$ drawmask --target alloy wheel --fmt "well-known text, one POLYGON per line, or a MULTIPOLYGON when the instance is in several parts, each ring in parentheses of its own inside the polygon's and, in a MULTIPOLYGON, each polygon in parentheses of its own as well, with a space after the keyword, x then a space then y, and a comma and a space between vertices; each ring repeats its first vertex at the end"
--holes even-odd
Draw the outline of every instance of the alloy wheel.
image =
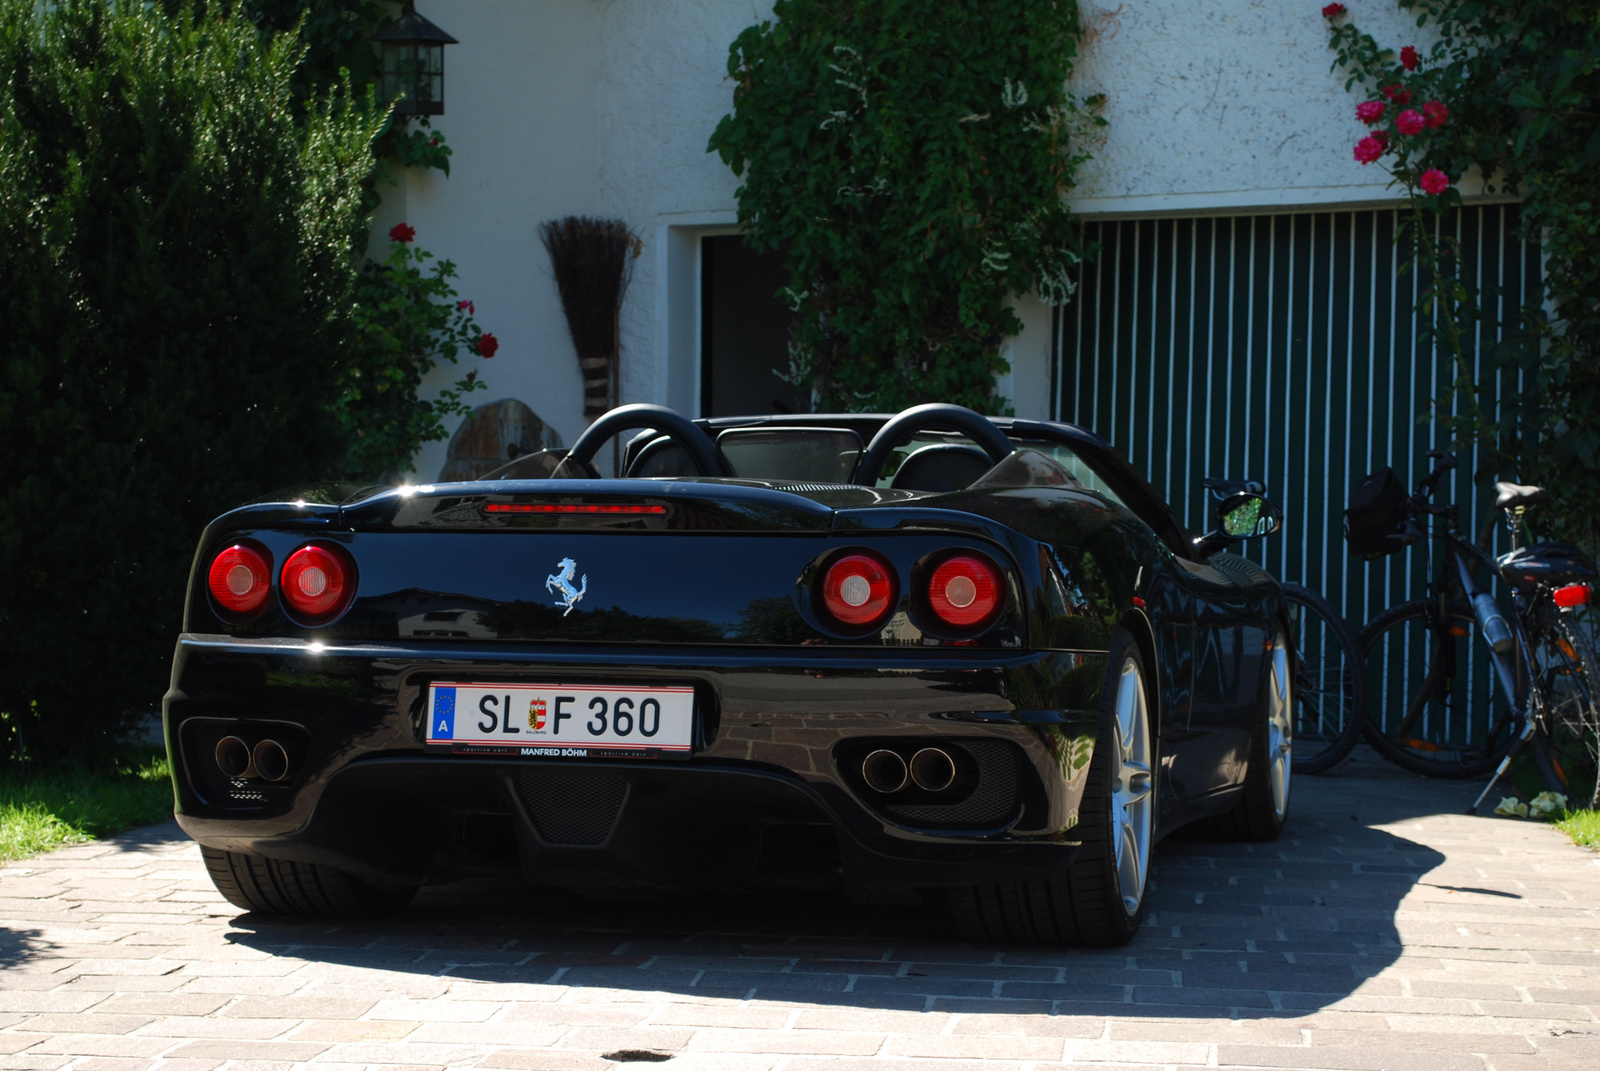
POLYGON ((1125 911, 1131 917, 1139 910, 1147 881, 1153 822, 1152 756, 1145 688, 1137 662, 1130 658, 1124 663, 1119 677, 1115 709, 1117 771, 1112 787, 1113 854, 1125 911))

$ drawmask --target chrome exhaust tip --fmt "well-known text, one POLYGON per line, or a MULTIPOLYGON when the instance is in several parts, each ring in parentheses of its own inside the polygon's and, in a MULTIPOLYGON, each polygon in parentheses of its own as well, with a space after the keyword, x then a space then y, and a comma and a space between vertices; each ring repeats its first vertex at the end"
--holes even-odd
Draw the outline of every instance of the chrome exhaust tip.
POLYGON ((256 773, 265 780, 274 782, 282 780, 287 777, 289 770, 289 760, 286 750, 278 741, 265 739, 257 743, 252 753, 252 757, 256 773))
POLYGON ((225 776, 231 779, 242 779, 251 777, 256 773, 255 763, 250 746, 239 737, 230 735, 222 737, 217 743, 214 754, 215 760, 219 768, 225 776))
POLYGON ((910 778, 921 789, 932 792, 941 792, 950 787, 956 779, 956 769, 954 761, 948 753, 938 748, 922 748, 914 754, 909 765, 910 778))
POLYGON ((885 794, 897 793, 907 785, 907 766, 903 758, 895 752, 887 749, 880 749, 872 752, 863 761, 861 772, 865 783, 874 791, 885 794))

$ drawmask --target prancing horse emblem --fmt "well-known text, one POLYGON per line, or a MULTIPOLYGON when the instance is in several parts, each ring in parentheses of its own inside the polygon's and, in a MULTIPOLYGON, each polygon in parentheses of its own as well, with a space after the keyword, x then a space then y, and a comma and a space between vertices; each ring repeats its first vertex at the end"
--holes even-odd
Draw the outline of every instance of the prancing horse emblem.
POLYGON ((559 573, 547 576, 546 585, 547 590, 559 590, 560 594, 557 603, 566 607, 562 617, 568 616, 578 601, 583 598, 587 588, 587 575, 582 576, 581 586, 576 588, 570 583, 577 571, 576 563, 571 558, 563 558, 558 564, 559 573))

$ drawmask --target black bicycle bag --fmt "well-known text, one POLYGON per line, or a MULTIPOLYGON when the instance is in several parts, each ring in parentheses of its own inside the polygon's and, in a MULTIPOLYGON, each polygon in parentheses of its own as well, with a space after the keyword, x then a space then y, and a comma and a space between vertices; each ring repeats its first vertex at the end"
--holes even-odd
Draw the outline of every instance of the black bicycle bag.
POLYGON ((1354 555, 1370 560, 1398 552, 1415 541, 1414 537, 1403 534, 1407 516, 1405 508, 1406 490, 1390 467, 1385 466, 1362 479, 1351 493, 1349 505, 1344 514, 1344 535, 1354 555))

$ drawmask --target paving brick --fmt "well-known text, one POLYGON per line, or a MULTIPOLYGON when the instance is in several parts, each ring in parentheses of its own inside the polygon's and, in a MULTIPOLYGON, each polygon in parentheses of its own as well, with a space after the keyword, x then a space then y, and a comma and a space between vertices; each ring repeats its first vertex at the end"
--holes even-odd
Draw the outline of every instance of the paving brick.
POLYGON ((794 1011, 787 1007, 744 1006, 736 1004, 665 1004, 655 1008, 649 1016, 649 1024, 655 1026, 703 1027, 724 1027, 742 1029, 778 1029, 784 1027, 794 1015, 794 1011))
POLYGON ((793 1030, 780 1031, 712 1029, 697 1030, 687 1047, 689 1052, 747 1052, 786 1054, 873 1055, 882 1049, 886 1040, 884 1035, 873 1033, 850 1033, 841 1031, 793 1030))
POLYGON ((573 1029, 565 1025, 499 1020, 487 1023, 438 1022, 423 1025, 405 1037, 408 1043, 438 1043, 520 1047, 531 1046, 553 1046, 573 1029))
POLYGON ((509 1069, 513 1071, 608 1071, 616 1065, 595 1055, 539 1049, 501 1049, 486 1056, 475 1065, 482 1068, 509 1069))
POLYGON ((368 1014, 367 1018, 425 1021, 482 1023, 505 1008, 498 1002, 481 1001, 445 1001, 441 1000, 425 1001, 409 999, 388 999, 379 1001, 368 1014))
POLYGON ((50 1035, 24 1032, 13 1032, 5 1031, 0 1033, 0 1055, 9 1055, 24 1051, 43 1041, 48 1039, 50 1035))
POLYGON ((30 1049, 30 1053, 143 1058, 154 1057, 173 1047, 173 1039, 146 1037, 77 1033, 64 1033, 48 1036, 30 1049))
POLYGON ((1060 1038, 1029 1036, 918 1036, 891 1035, 883 1051, 887 1056, 963 1059, 1035 1061, 1041 1060, 1058 1061, 1063 1058, 1066 1041, 1060 1038))
POLYGON ((602 1052, 632 1049, 665 1052, 675 1052, 685 1048, 695 1031, 683 1028, 643 1026, 628 1028, 597 1026, 585 1026, 571 1029, 562 1037, 559 1047, 563 1049, 602 1052))
POLYGON ((1392 1049, 1376 1039, 1371 1046, 1358 1048, 1218 1045, 1217 1060, 1221 1066, 1326 1069, 1330 1071, 1485 1071, 1484 1059, 1465 1053, 1439 1053, 1392 1049))
POLYGON ((245 1061, 263 1061, 287 1064, 308 1061, 331 1048, 327 1043, 271 1040, 261 1041, 196 1040, 173 1048, 166 1054, 171 1057, 191 1059, 215 1059, 245 1061))
POLYGON ((152 1016, 178 1015, 183 1016, 202 1016, 209 1015, 228 1004, 231 998, 216 994, 120 992, 110 996, 95 1006, 96 1014, 111 1013, 152 1016))

